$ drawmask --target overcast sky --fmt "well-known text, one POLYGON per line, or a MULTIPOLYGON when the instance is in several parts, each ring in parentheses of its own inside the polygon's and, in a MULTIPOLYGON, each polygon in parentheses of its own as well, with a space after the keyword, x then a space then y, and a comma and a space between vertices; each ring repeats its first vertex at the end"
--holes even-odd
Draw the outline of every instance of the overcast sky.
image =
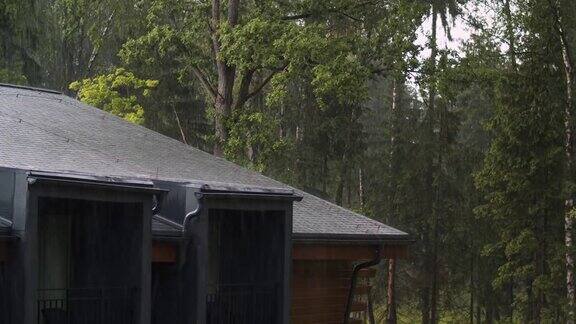
MULTIPOLYGON (((437 32, 439 48, 444 49, 454 50, 458 51, 463 42, 467 41, 470 37, 472 33, 472 28, 467 24, 465 20, 458 17, 451 26, 451 31, 452 41, 449 40, 440 24, 439 23, 437 32)), ((418 37, 415 43, 423 48, 423 49, 419 56, 423 60, 428 58, 430 54, 430 50, 427 48, 426 44, 431 31, 432 19, 429 17, 419 29, 418 37)), ((482 16, 482 19, 490 23, 491 18, 494 14, 492 9, 477 5, 474 0, 472 1, 464 8, 462 17, 468 17, 471 15, 482 16)), ((409 78, 411 84, 415 85, 414 75, 409 78)), ((448 22, 452 24, 452 20, 448 22)))

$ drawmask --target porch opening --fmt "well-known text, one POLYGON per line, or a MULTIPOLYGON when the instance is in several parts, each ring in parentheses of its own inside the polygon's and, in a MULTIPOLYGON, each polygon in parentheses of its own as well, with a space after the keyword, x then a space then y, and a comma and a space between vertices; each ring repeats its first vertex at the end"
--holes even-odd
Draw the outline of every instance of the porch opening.
POLYGON ((55 198, 39 198, 38 205, 39 265, 39 276, 37 296, 37 324, 136 324, 141 281, 141 272, 143 209, 142 203, 124 203, 55 198))
POLYGON ((284 248, 285 214, 281 211, 259 211, 211 209, 209 213, 209 257, 208 280, 207 309, 207 324, 277 323, 281 322, 282 310, 282 292, 284 248))

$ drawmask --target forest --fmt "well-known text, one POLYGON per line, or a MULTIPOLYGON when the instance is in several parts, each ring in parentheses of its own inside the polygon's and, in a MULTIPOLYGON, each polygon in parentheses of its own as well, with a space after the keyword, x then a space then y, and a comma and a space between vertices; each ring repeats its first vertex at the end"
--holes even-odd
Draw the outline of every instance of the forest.
POLYGON ((375 293, 377 319, 389 323, 574 323, 576 306, 574 229, 576 188, 576 153, 574 149, 575 101, 576 1, 570 0, 0 0, 0 82, 56 89, 120 117, 265 174, 410 233, 415 240, 407 260, 382 262, 375 293), (452 37, 464 30, 467 37, 452 37), (394 277, 393 290, 386 287, 394 277))

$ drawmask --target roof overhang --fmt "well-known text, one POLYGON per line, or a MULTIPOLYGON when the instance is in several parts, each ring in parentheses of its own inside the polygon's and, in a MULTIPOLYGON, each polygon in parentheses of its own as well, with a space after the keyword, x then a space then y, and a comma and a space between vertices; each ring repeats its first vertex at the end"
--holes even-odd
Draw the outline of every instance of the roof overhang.
POLYGON ((39 184, 47 184, 70 185, 85 187, 106 189, 110 190, 148 193, 153 194, 164 194, 168 192, 167 190, 155 187, 153 182, 145 180, 114 177, 108 177, 80 174, 64 173, 42 172, 32 171, 34 172, 29 172, 28 181, 30 185, 39 184))
POLYGON ((283 194, 267 192, 256 192, 236 191, 232 191, 212 190, 202 189, 200 193, 202 197, 210 198, 229 199, 252 199, 273 200, 296 201, 302 201, 302 196, 295 195, 294 193, 287 194, 283 194))
POLYGON ((408 234, 402 235, 372 235, 368 234, 364 235, 360 234, 343 234, 321 233, 293 233, 293 242, 301 244, 324 244, 347 245, 412 245, 416 240, 408 234))
POLYGON ((226 198, 245 199, 255 199, 280 200, 301 201, 303 197, 296 194, 295 190, 289 188, 254 186, 245 185, 234 183, 208 182, 195 181, 188 181, 185 186, 197 187, 202 197, 228 199, 226 198))

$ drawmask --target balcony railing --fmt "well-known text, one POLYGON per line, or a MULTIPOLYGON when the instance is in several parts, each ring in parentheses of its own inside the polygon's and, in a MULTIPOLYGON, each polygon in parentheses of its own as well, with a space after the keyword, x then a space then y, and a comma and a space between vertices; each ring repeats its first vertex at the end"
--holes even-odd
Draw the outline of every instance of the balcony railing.
POLYGON ((277 322, 278 289, 276 285, 263 285, 238 284, 234 285, 219 285, 215 292, 207 294, 207 324, 238 324, 261 323, 273 323, 277 322))
POLYGON ((38 291, 38 324, 135 324, 135 302, 136 290, 133 288, 80 288, 76 289, 47 289, 38 291))

